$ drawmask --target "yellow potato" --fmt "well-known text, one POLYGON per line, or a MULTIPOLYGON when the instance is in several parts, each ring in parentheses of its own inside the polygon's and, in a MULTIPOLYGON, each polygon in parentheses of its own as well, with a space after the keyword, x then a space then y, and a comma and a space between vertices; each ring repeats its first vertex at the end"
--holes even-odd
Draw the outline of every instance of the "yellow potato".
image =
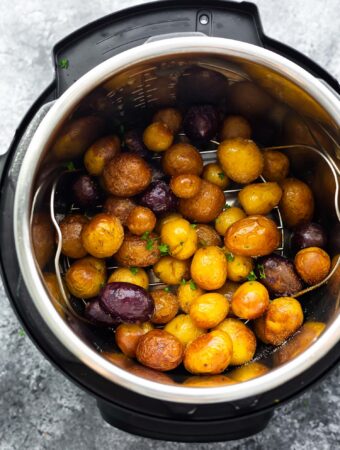
POLYGON ((251 127, 248 121, 244 117, 236 115, 230 115, 224 119, 221 130, 220 135, 221 140, 224 140, 232 138, 241 138, 250 139, 251 135, 251 127))
POLYGON ((158 221, 155 228, 155 231, 160 234, 162 229, 165 224, 173 220, 184 217, 179 213, 169 213, 165 215, 160 219, 158 221))
POLYGON ((161 122, 153 122, 146 128, 143 134, 143 141, 147 148, 152 151, 157 152, 163 152, 169 148, 172 144, 173 140, 173 135, 168 127, 165 123, 161 122))
POLYGON ((194 288, 193 290, 194 285, 193 284, 189 282, 185 282, 180 285, 177 292, 178 299, 181 310, 186 313, 189 313, 192 302, 197 298, 204 294, 203 290, 196 286, 195 290, 194 288))
POLYGON ((119 267, 111 274, 108 280, 109 283, 114 282, 125 282, 134 284, 142 287, 147 290, 149 286, 149 281, 148 276, 145 270, 141 268, 133 267, 128 268, 124 267, 119 267))
POLYGON ((191 257, 195 252, 197 248, 198 239, 197 234, 195 230, 187 220, 181 218, 177 218, 179 219, 172 220, 163 225, 161 232, 161 239, 163 243, 169 245, 169 252, 171 256, 176 257, 176 259, 185 260, 191 257))
POLYGON ((227 374, 232 379, 238 382, 244 382, 256 378, 265 374, 269 372, 269 368, 263 364, 259 362, 252 362, 248 364, 233 370, 227 374))
POLYGON ((67 271, 65 277, 65 281, 68 289, 71 294, 78 298, 88 299, 97 296, 104 285, 106 280, 106 268, 104 260, 88 256, 74 262, 67 271))
POLYGON ((161 257, 159 261, 153 266, 153 270, 156 275, 162 282, 166 284, 173 285, 180 284, 183 278, 187 278, 189 271, 189 262, 182 260, 178 260, 170 256, 164 256, 166 257, 161 257))
POLYGON ((268 150, 263 153, 264 161, 264 166, 262 174, 266 181, 274 181, 279 182, 283 180, 287 177, 289 170, 289 159, 284 153, 277 151, 268 150))
POLYGON ((208 246, 197 250, 192 260, 191 267, 191 274, 192 278, 199 287, 206 290, 213 290, 221 288, 227 279, 227 261, 224 253, 221 248, 214 246, 208 246))
POLYGON ((194 300, 191 305, 190 310, 190 316, 194 322, 198 327, 205 328, 212 328, 218 325, 227 316, 229 309, 229 303, 227 299, 221 294, 217 293, 206 293, 199 297, 194 300))
POLYGON ((282 190, 279 185, 275 182, 269 182, 267 183, 257 183, 251 184, 245 187, 239 192, 238 197, 240 203, 245 211, 249 215, 253 215, 258 214, 265 215, 269 213, 274 207, 278 205, 282 196, 282 190))
POLYGON ((84 156, 84 164, 86 169, 88 173, 92 175, 97 176, 101 175, 104 169, 105 163, 110 160, 117 155, 120 151, 120 141, 118 137, 114 135, 110 135, 102 138, 96 141, 86 152, 84 156))
POLYGON ((314 199, 312 191, 306 183, 294 178, 286 178, 281 184, 283 191, 282 197, 279 206, 284 224, 289 227, 295 227, 302 223, 311 221, 314 213, 314 199))
POLYGON ((219 164, 215 163, 210 163, 203 167, 204 168, 202 176, 205 180, 210 182, 218 186, 222 189, 226 189, 229 183, 229 180, 227 176, 223 171, 223 170, 219 164))
POLYGON ((267 289, 260 283, 256 281, 247 281, 238 288, 233 295, 231 304, 233 313, 237 316, 243 319, 252 320, 257 318, 263 315, 266 311, 269 305, 269 294, 267 289))
POLYGON ((244 281, 255 266, 251 257, 245 256, 232 255, 231 253, 227 253, 227 267, 228 279, 232 281, 237 282, 244 281))
POLYGON ((189 315, 185 314, 180 314, 167 323, 164 330, 173 335, 182 343, 184 347, 194 340, 198 337, 205 333, 204 329, 198 327, 193 321, 189 315))
POLYGON ((228 208, 221 212, 215 221, 215 228, 218 233, 222 236, 224 236, 229 227, 234 223, 246 217, 245 213, 241 208, 237 207, 228 207, 228 208))

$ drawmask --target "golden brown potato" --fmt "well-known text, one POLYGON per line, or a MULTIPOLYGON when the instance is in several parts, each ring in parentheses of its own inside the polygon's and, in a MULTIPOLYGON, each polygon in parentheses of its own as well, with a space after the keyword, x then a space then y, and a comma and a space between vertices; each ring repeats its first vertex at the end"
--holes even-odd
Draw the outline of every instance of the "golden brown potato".
POLYGON ((266 92, 251 81, 240 81, 232 84, 229 89, 228 99, 233 110, 239 114, 246 117, 254 117, 263 115, 273 106, 273 100, 266 92))
POLYGON ((219 374, 227 368, 231 360, 233 348, 232 346, 232 342, 228 334, 220 330, 216 330, 200 336, 186 346, 184 357, 184 365, 187 371, 194 374, 219 374))
POLYGON ((108 279, 108 283, 115 282, 125 282, 135 284, 147 290, 149 286, 149 281, 148 276, 145 270, 141 268, 133 267, 128 268, 126 267, 120 267, 115 269, 108 279))
POLYGON ((32 239, 35 257, 40 268, 43 269, 46 265, 48 261, 52 258, 54 254, 55 242, 55 235, 53 226, 51 222, 50 215, 46 213, 34 213, 33 217, 32 226, 32 239))
POLYGON ((140 337, 137 347, 136 354, 137 360, 142 364, 153 369, 162 371, 166 371, 174 369, 182 362, 183 356, 183 346, 179 340, 176 337, 164 330, 156 329, 149 332, 140 337))
POLYGON ((227 333, 232 340, 233 348, 232 359, 231 357, 230 365, 242 365, 249 362, 253 357, 255 353, 256 349, 256 338, 253 332, 239 319, 227 318, 216 327, 215 329, 221 330, 227 333))
POLYGON ((264 215, 268 214, 274 207, 278 205, 280 200, 282 196, 282 190, 279 185, 275 182, 268 182, 266 183, 255 183, 248 185, 241 190, 238 195, 239 202, 244 210, 248 215, 253 215, 257 214, 264 215))
POLYGON ((198 327, 206 329, 216 327, 219 323, 223 321, 227 315, 229 310, 229 303, 225 297, 221 294, 217 293, 206 293, 199 297, 194 300, 191 305, 189 314, 193 321, 198 327))
POLYGON ((196 387, 200 388, 201 387, 216 387, 228 385, 233 384, 235 384, 235 381, 231 379, 224 375, 211 375, 213 376, 204 375, 202 376, 193 376, 188 378, 183 382, 183 386, 196 387))
POLYGON ((162 165, 164 172, 168 175, 172 176, 176 176, 182 174, 188 174, 201 175, 203 168, 203 161, 201 156, 198 150, 193 146, 189 144, 185 143, 178 143, 169 148, 164 154, 162 158, 162 165))
POLYGON ((228 373, 229 377, 237 382, 244 382, 258 377, 264 375, 269 372, 269 368, 263 364, 259 362, 252 362, 245 365, 236 369, 235 369, 228 373))
POLYGON ((232 298, 232 302, 231 304, 233 313, 238 317, 249 320, 255 319, 263 315, 269 306, 269 294, 266 288, 260 283, 256 281, 249 281, 244 283, 237 289, 232 298))
POLYGON ((204 224, 195 224, 194 227, 195 228, 198 239, 198 247, 215 246, 222 246, 222 240, 219 235, 211 226, 204 224))
POLYGON ((50 295, 50 298, 55 308, 61 317, 65 318, 65 313, 68 309, 63 296, 60 289, 56 274, 47 272, 43 274, 44 280, 47 288, 50 295))
POLYGON ((130 197, 140 193, 146 189, 151 182, 152 178, 152 171, 148 164, 139 155, 132 153, 123 153, 118 155, 106 163, 103 172, 103 183, 106 190, 110 193, 118 197, 130 197))
POLYGON ((125 323, 121 324, 116 328, 115 335, 115 340, 117 345, 124 354, 129 357, 134 358, 136 355, 136 351, 139 339, 143 335, 153 329, 153 325, 149 322, 147 322, 140 324, 129 324, 125 323))
POLYGON ((65 279, 67 287, 71 294, 78 298, 87 299, 98 295, 106 280, 106 270, 105 261, 88 256, 74 262, 66 272, 65 279))
POLYGON ((208 223, 214 220, 221 212, 225 204, 225 199, 223 191, 217 186, 209 182, 202 180, 200 191, 193 197, 189 199, 180 198, 179 205, 179 210, 182 215, 190 220, 204 223, 208 223))
POLYGON ((322 281, 328 274, 330 272, 331 262, 329 255, 322 249, 317 247, 310 247, 300 250, 296 255, 294 261, 295 267, 297 271, 301 277, 307 284, 311 285, 316 284, 322 281))
POLYGON ((192 341, 206 332, 204 329, 200 328, 192 321, 191 317, 187 314, 179 314, 169 322, 165 326, 164 330, 173 335, 181 342, 184 347, 185 347, 192 341))
POLYGON ((158 236, 152 232, 146 239, 140 236, 128 234, 125 235, 123 242, 117 253, 115 254, 115 258, 120 265, 131 267, 146 267, 155 264, 160 258, 160 251, 158 247, 158 236))
POLYGON ((255 266, 251 257, 244 256, 232 255, 231 253, 227 253, 227 267, 228 279, 232 281, 237 282, 244 281, 255 266))
POLYGON ((103 211, 118 218, 124 226, 126 225, 129 215, 134 208, 136 207, 136 203, 132 199, 128 198, 123 198, 112 196, 108 196, 104 203, 103 207, 103 211))
POLYGON ((134 365, 133 360, 121 353, 119 353, 115 351, 110 351, 112 352, 102 352, 101 355, 103 357, 111 362, 115 365, 123 369, 127 370, 134 365))
POLYGON ((169 107, 161 109, 157 112, 156 112, 152 119, 152 122, 161 122, 167 125, 170 130, 173 134, 177 134, 179 131, 181 127, 182 123, 182 115, 179 110, 174 108, 169 107))
POLYGON ((181 282, 180 286, 178 287, 177 294, 179 303, 181 310, 185 312, 185 313, 189 313, 192 302, 197 298, 204 294, 204 291, 197 286, 196 287, 193 283, 187 282, 181 282), (195 289, 192 288, 195 287, 195 289))
POLYGON ((182 198, 191 198, 195 196, 199 192, 201 185, 201 179, 197 175, 191 174, 182 174, 172 177, 170 183, 170 187, 173 192, 177 197, 182 198))
POLYGON ((85 250, 93 256, 99 258, 106 258, 110 257, 117 252, 123 242, 124 236, 124 230, 119 219, 114 216, 105 213, 101 213, 94 216, 88 223, 84 225, 81 235, 82 244, 85 250))
POLYGON ((210 163, 203 167, 204 168, 202 177, 207 181, 218 186, 219 187, 223 190, 228 186, 229 182, 229 180, 227 176, 223 171, 223 170, 219 164, 215 163, 210 163))
POLYGON ((313 195, 309 187, 303 182, 294 178, 286 178, 281 184, 283 192, 279 206, 284 224, 289 227, 295 227, 302 223, 311 221, 314 213, 314 200, 313 195))
POLYGON ((154 301, 154 310, 153 314, 151 318, 151 322, 157 324, 165 324, 171 321, 176 315, 178 311, 179 307, 177 296, 172 293, 167 291, 163 289, 158 289, 150 292, 151 296, 154 301))
POLYGON ((155 274, 164 284, 173 285, 179 284, 183 279, 187 279, 190 275, 189 274, 189 261, 181 260, 176 259, 170 256, 160 257, 159 261, 154 264, 153 269, 155 274))
POLYGON ((198 238, 195 230, 188 221, 182 218, 178 218, 170 221, 163 225, 161 232, 161 241, 168 246, 170 255, 176 258, 176 259, 185 260, 189 258, 194 254, 197 249, 198 238))
POLYGON ((206 290, 215 290, 221 288, 225 282, 227 277, 227 261, 224 252, 219 247, 213 246, 210 246, 198 249, 193 258, 191 265, 191 274, 192 278, 199 287, 206 290))
POLYGON ((89 221, 87 217, 83 215, 77 214, 72 214, 65 217, 59 224, 62 236, 62 253, 67 256, 71 258, 78 259, 86 256, 87 252, 82 243, 81 235, 84 225, 88 223, 89 221))
POLYGON ((246 216, 245 212, 240 208, 238 207, 227 207, 226 209, 222 211, 216 219, 215 222, 215 228, 218 233, 222 236, 224 236, 229 227, 234 223, 241 219, 245 218, 246 216))
POLYGON ((271 253, 279 246, 281 238, 275 222, 267 217, 259 215, 254 215, 240 220, 231 225, 228 229, 224 239, 225 245, 234 255, 249 256, 255 257, 267 255, 271 253))
POLYGON ((181 214, 177 213, 167 213, 159 219, 156 225, 155 231, 160 234, 163 226, 168 222, 183 217, 181 214))
POLYGON ((230 115, 224 119, 220 133, 220 137, 221 141, 228 139, 238 138, 249 139, 251 138, 251 134, 252 132, 251 127, 248 121, 244 117, 236 115, 230 115))
POLYGON ((149 208, 140 206, 136 206, 131 212, 127 220, 126 224, 129 230, 133 234, 138 235, 142 235, 146 232, 151 232, 155 227, 157 219, 154 213, 149 208))
POLYGON ((264 166, 262 174, 266 181, 279 182, 284 180, 287 176, 289 172, 289 160, 287 156, 283 153, 279 151, 268 150, 263 153, 264 162, 264 166))
POLYGON ((104 169, 105 164, 118 154, 120 151, 120 142, 119 138, 115 135, 111 135, 102 138, 96 141, 86 152, 84 156, 84 165, 88 173, 92 175, 97 176, 101 175, 104 169))
POLYGON ((300 303, 295 299, 291 297, 280 297, 270 302, 269 306, 264 316, 256 320, 254 329, 257 336, 260 340, 267 344, 276 345, 276 346, 280 345, 289 337, 296 332, 303 322, 304 317, 300 303))
POLYGON ((232 139, 229 139, 222 141, 218 148, 217 156, 223 170, 230 179, 241 184, 247 184, 257 179, 262 173, 264 163, 263 156, 260 150, 253 141, 240 138, 236 138, 232 139))
POLYGON ((164 122, 158 121, 159 122, 154 122, 149 125, 144 131, 143 136, 143 141, 146 147, 150 150, 156 152, 163 152, 169 148, 172 144, 173 140, 173 134, 169 128, 164 122))

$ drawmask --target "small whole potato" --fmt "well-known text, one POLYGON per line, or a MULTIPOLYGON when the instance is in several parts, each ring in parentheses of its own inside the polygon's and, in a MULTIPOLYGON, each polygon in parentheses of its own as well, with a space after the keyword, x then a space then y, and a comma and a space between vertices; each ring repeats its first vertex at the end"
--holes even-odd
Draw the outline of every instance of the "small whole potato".
POLYGON ((233 313, 238 317, 243 319, 250 320, 255 319, 263 315, 267 309, 269 305, 269 294, 266 288, 260 283, 256 281, 249 281, 244 283, 237 289, 232 298, 232 302, 231 304, 233 313))
POLYGON ((216 387, 228 385, 233 384, 235 384, 235 381, 224 375, 215 375, 207 376, 209 375, 204 375, 202 376, 193 376, 188 378, 183 382, 183 386, 196 387, 196 388, 205 387, 216 387))
POLYGON ((275 222, 267 217, 259 215, 255 215, 253 216, 249 216, 236 222, 229 227, 225 236, 224 241, 227 248, 235 255, 250 256, 254 257, 267 255, 271 253, 279 246, 281 238, 275 222))
POLYGON ((50 295, 50 298, 55 308, 61 317, 65 318, 65 313, 67 310, 67 306, 65 302, 64 298, 61 292, 56 274, 47 272, 43 273, 44 281, 50 295))
POLYGON ((121 153, 106 163, 103 172, 103 183, 106 190, 111 194, 118 197, 130 197, 139 194, 147 188, 151 182, 152 178, 152 171, 148 164, 139 155, 132 153, 121 153))
POLYGON ((208 246, 197 250, 192 260, 191 267, 191 274, 192 278, 202 290, 215 290, 221 288, 225 282, 227 277, 227 261, 224 252, 219 247, 213 246, 208 246))
POLYGON ((188 314, 179 314, 169 322, 165 326, 164 330, 173 335, 181 342, 184 347, 185 347, 191 342, 206 332, 204 329, 200 328, 196 325, 188 314))
POLYGON ((189 144, 185 143, 179 143, 170 147, 164 154, 162 158, 162 164, 163 170, 167 175, 174 176, 182 174, 193 174, 198 176, 202 173, 203 167, 203 161, 201 156, 198 150, 193 146, 189 144))
POLYGON ((55 234, 53 226, 49 214, 41 212, 37 213, 34 213, 32 223, 32 239, 35 257, 40 268, 43 269, 54 254, 55 242, 55 234))
POLYGON ((156 225, 155 230, 157 233, 161 234, 162 227, 167 223, 173 220, 184 217, 181 214, 177 213, 168 213, 164 215, 158 220, 158 221, 156 225))
POLYGON ((223 171, 220 165, 216 163, 208 163, 204 168, 202 177, 207 181, 218 186, 219 187, 224 190, 228 186, 229 182, 229 180, 227 176, 223 171))
POLYGON ((120 151, 120 141, 118 137, 114 135, 110 135, 102 138, 96 141, 86 152, 84 156, 84 165, 87 171, 91 175, 98 176, 102 174, 106 162, 107 162, 117 155, 120 151))
POLYGON ((179 307, 178 299, 176 295, 163 289, 157 289, 150 293, 154 301, 154 310, 153 314, 151 318, 151 322, 155 324, 165 324, 171 321, 176 315, 178 311, 179 307))
POLYGON ((157 220, 155 215, 149 208, 141 206, 136 206, 130 213, 128 218, 126 224, 129 230, 133 234, 138 235, 142 235, 146 232, 150 232, 154 229, 157 220))
POLYGON ((191 305, 189 314, 193 321, 198 327, 203 328, 212 328, 216 326, 225 319, 228 313, 229 309, 229 303, 223 295, 218 293, 206 293, 199 297, 194 300, 191 305))
POLYGON ((179 200, 179 210, 182 215, 190 220, 202 223, 208 223, 213 221, 221 212, 225 204, 225 199, 223 191, 217 186, 209 182, 202 180, 199 192, 193 197, 189 199, 185 199, 183 198, 179 200))
POLYGON ((131 324, 125 323, 121 324, 116 328, 115 335, 115 340, 117 345, 122 352, 127 356, 133 358, 136 356, 136 351, 138 343, 140 337, 153 329, 153 325, 149 322, 145 322, 140 324, 131 324))
POLYGON ((198 247, 215 246, 222 246, 222 240, 218 233, 214 230, 214 228, 209 225, 203 224, 195 224, 191 225, 193 226, 196 231, 196 232, 198 239, 198 247))
POLYGON ((234 369, 227 374, 230 378, 237 382, 244 382, 258 377, 264 375, 269 372, 269 368, 262 363, 256 361, 247 364, 241 367, 234 369))
POLYGON ((305 222, 311 221, 314 213, 314 200, 313 195, 309 187, 303 182, 294 178, 288 178, 282 181, 281 186, 283 192, 279 206, 284 224, 288 227, 295 227, 305 222))
POLYGON ((131 268, 124 267, 120 267, 115 269, 108 279, 108 283, 115 282, 123 282, 135 284, 147 290, 149 286, 149 281, 148 276, 145 270, 139 267, 129 267, 131 268))
POLYGON ((153 270, 156 276, 165 284, 174 285, 178 284, 185 278, 189 278, 189 261, 181 260, 176 259, 170 256, 165 256, 160 258, 158 262, 153 265, 153 270))
POLYGON ((282 190, 279 185, 275 182, 269 182, 265 183, 254 183, 246 186, 239 192, 238 197, 240 203, 245 212, 249 215, 253 215, 257 214, 264 215, 268 214, 274 207, 278 205, 282 196, 282 190))
POLYGON ((250 139, 252 131, 249 123, 244 117, 237 115, 230 115, 224 119, 220 133, 220 139, 223 140, 237 138, 250 139))
POLYGON ((159 180, 151 183, 150 185, 143 193, 139 198, 140 205, 147 207, 153 211, 157 215, 161 214, 168 213, 177 209, 178 200, 170 188, 169 184, 163 180, 159 180))
POLYGON ((118 218, 105 213, 101 213, 94 216, 88 223, 84 225, 81 235, 82 244, 85 250, 93 256, 99 258, 105 258, 110 257, 117 252, 123 242, 124 236, 124 230, 118 218))
POLYGON ((168 371, 174 369, 182 362, 183 356, 183 346, 179 340, 173 335, 164 330, 156 329, 149 332, 140 337, 137 347, 136 354, 137 360, 142 364, 153 369, 161 371, 168 371))
POLYGON ((198 337, 186 346, 184 357, 184 365, 186 370, 194 374, 221 374, 228 366, 232 357, 233 348, 231 339, 228 334, 220 330, 215 330, 198 337))
POLYGON ((294 261, 295 267, 298 273, 305 282, 309 285, 317 284, 323 280, 327 276, 330 271, 331 265, 331 261, 329 256, 323 249, 316 247, 310 247, 300 250, 296 255, 294 261))
POLYGON ((103 206, 103 211, 109 214, 117 217, 121 222, 124 227, 127 223, 128 217, 132 210, 136 207, 136 203, 130 198, 123 198, 112 196, 108 196, 103 206))
POLYGON ((195 289, 192 288, 194 287, 193 283, 187 282, 183 283, 182 281, 179 287, 178 286, 177 295, 178 299, 181 310, 186 313, 189 313, 192 302, 197 298, 204 294, 203 290, 196 286, 195 285, 195 289))
POLYGON ((82 243, 81 234, 84 227, 90 220, 85 216, 80 214, 70 214, 72 215, 65 216, 63 220, 59 223, 59 227, 62 235, 62 248, 61 250, 63 254, 71 258, 78 259, 86 256, 87 252, 82 243))
POLYGON ((67 287, 71 294, 78 298, 87 299, 98 295, 106 280, 106 272, 105 261, 88 256, 74 262, 66 272, 65 279, 67 287))
POLYGON ((242 365, 249 362, 253 357, 255 353, 256 349, 256 338, 254 334, 241 320, 232 318, 227 318, 216 327, 215 329, 221 330, 227 333, 232 340, 233 348, 232 359, 231 357, 230 365, 242 365))
POLYGON ((191 227, 190 223, 186 220, 182 218, 179 218, 166 223, 163 226, 161 232, 161 241, 169 247, 169 254, 177 259, 184 260, 190 258, 194 254, 197 249, 197 244, 198 240, 197 235, 195 229, 191 227))
POLYGON ((174 134, 177 134, 180 130, 182 123, 182 115, 178 109, 170 107, 166 108, 163 108, 156 112, 152 119, 152 122, 161 122, 168 126, 169 130, 174 134))
POLYGON ((290 165, 288 157, 283 153, 279 151, 268 150, 263 153, 264 162, 264 166, 262 174, 266 181, 276 182, 280 182, 284 180, 287 176, 289 172, 289 167, 290 165))
POLYGON ((234 223, 241 219, 245 218, 246 216, 245 212, 240 208, 238 207, 228 207, 219 214, 215 221, 215 228, 218 233, 222 236, 224 236, 229 227, 234 223))
POLYGON ((270 302, 270 303, 265 315, 256 320, 254 329, 257 336, 262 342, 276 346, 281 345, 284 341, 298 330, 303 323, 304 315, 300 303, 295 299, 291 297, 280 297, 270 302))
POLYGON ((197 175, 191 174, 182 174, 172 177, 170 183, 170 187, 173 192, 177 197, 182 198, 191 198, 195 196, 199 192, 201 185, 201 179, 197 175))
POLYGON ((173 134, 168 126, 164 122, 158 121, 159 122, 154 122, 149 125, 144 131, 143 136, 143 141, 146 147, 150 150, 156 152, 163 152, 167 150, 171 146, 173 142, 173 134))
POLYGON ((146 267, 155 264, 160 258, 160 251, 158 247, 158 241, 159 237, 155 233, 151 233, 144 239, 143 237, 130 234, 126 234, 122 244, 115 255, 115 258, 120 265, 130 267, 146 267))
MULTIPOLYGON (((327 235, 323 227, 317 223, 310 222, 308 223, 304 223, 294 228, 292 234, 291 233, 290 246, 291 250, 295 253, 300 250, 304 248, 310 247, 314 247, 325 248, 327 244, 327 235)), ((336 237, 340 235, 340 233, 334 232, 332 229, 332 235, 336 237)), ((334 245, 333 249, 337 246, 334 245)))
POLYGON ((228 279, 232 281, 237 282, 244 281, 253 269, 254 265, 252 258, 247 256, 243 256, 233 255, 227 252, 227 267, 228 279))
POLYGON ((251 140, 239 138, 235 138, 233 139, 229 139, 222 141, 218 148, 217 156, 223 170, 230 179, 241 184, 246 184, 252 182, 260 176, 262 172, 264 163, 262 153, 255 143, 251 140))

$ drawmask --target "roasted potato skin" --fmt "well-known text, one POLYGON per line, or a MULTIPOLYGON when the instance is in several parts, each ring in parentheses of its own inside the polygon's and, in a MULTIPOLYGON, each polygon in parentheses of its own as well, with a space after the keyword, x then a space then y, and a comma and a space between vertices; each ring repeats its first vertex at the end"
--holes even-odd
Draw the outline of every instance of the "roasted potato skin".
POLYGON ((119 249, 115 255, 115 258, 120 265, 130 267, 146 267, 155 264, 160 258, 160 252, 158 248, 157 240, 158 236, 152 232, 149 237, 153 242, 152 248, 149 250, 147 247, 147 241, 138 236, 130 234, 125 234, 123 242, 119 249))
POLYGON ((288 178, 282 181, 281 186, 283 193, 279 206, 283 221, 286 226, 290 228, 295 227, 305 222, 311 221, 314 213, 314 200, 313 195, 309 187, 303 182, 294 178, 288 178))
POLYGON ((215 163, 210 163, 203 167, 204 168, 202 178, 211 183, 216 185, 222 189, 226 189, 229 183, 229 180, 227 176, 223 171, 222 167, 219 164, 215 163))
POLYGON ((162 229, 165 224, 173 220, 184 217, 181 214, 177 213, 173 212, 175 213, 167 213, 160 218, 157 222, 155 229, 156 232, 160 234, 162 229))
POLYGON ((197 286, 196 287, 195 289, 192 289, 192 283, 188 282, 184 282, 186 283, 181 283, 178 288, 177 293, 179 304, 182 311, 188 314, 190 310, 190 307, 193 301, 197 298, 204 294, 204 291, 197 286))
POLYGON ((222 240, 218 233, 209 225, 203 224, 195 224, 195 228, 198 239, 198 247, 213 246, 222 246, 222 240))
POLYGON ((202 376, 192 376, 186 379, 183 383, 184 386, 195 387, 193 388, 212 387, 216 387, 228 385, 233 384, 235 384, 235 381, 224 375, 215 375, 207 376, 209 375, 204 375, 202 376))
POLYGON ((223 140, 237 138, 250 139, 252 131, 249 123, 244 117, 237 115, 230 115, 224 119, 221 129, 220 134, 220 140, 223 141, 223 140))
POLYGON ((189 261, 183 260, 179 260, 170 256, 164 256, 159 259, 154 265, 153 270, 155 274, 163 283, 171 285, 176 285, 180 283, 184 279, 189 278, 189 261))
POLYGON ((49 260, 53 257, 54 253, 55 243, 55 237, 54 230, 49 214, 41 212, 33 214, 32 229, 32 239, 34 250, 34 254, 40 269, 44 268, 49 260))
POLYGON ((269 294, 266 288, 260 283, 256 281, 249 281, 244 283, 237 289, 233 295, 231 305, 233 313, 238 317, 243 319, 250 320, 255 319, 263 315, 269 306, 269 294))
POLYGON ((323 249, 316 247, 310 247, 300 250, 296 255, 294 261, 295 266, 297 271, 303 280, 309 285, 317 284, 323 280, 327 276, 330 271, 331 265, 331 261, 329 256, 323 249))
POLYGON ((170 187, 173 192, 177 197, 182 198, 191 198, 198 194, 201 186, 201 179, 197 175, 191 174, 182 174, 172 177, 170 183, 170 187))
POLYGON ((120 151, 120 141, 118 137, 114 135, 106 136, 98 140, 93 144, 90 147, 86 152, 84 156, 84 164, 87 171, 90 175, 98 176, 102 174, 106 162, 107 162, 117 155, 120 151))
POLYGON ((290 163, 288 157, 283 153, 278 151, 268 150, 263 152, 264 161, 264 165, 262 174, 266 181, 275 182, 280 182, 284 180, 288 176, 290 163))
POLYGON ((182 174, 193 174, 198 176, 202 173, 203 169, 203 161, 201 156, 198 150, 193 146, 189 144, 183 143, 179 143, 170 147, 164 154, 162 158, 162 166, 164 171, 167 175, 174 176, 182 174))
POLYGON ((225 319, 228 313, 229 309, 229 303, 227 299, 221 294, 217 293, 206 293, 199 297, 194 300, 191 305, 189 314, 195 324, 200 328, 208 329, 216 326, 225 319))
POLYGON ((215 228, 218 233, 222 236, 224 236, 230 226, 234 223, 246 217, 245 213, 241 208, 232 206, 226 209, 221 212, 218 216, 215 221, 215 228))
POLYGON ((133 199, 129 198, 124 198, 112 196, 111 195, 107 197, 103 206, 103 211, 109 214, 117 217, 121 222, 124 227, 127 223, 128 217, 132 210, 137 206, 133 199))
POLYGON ((182 124, 182 116, 181 112, 177 109, 175 108, 169 107, 167 108, 163 108, 156 112, 152 118, 152 122, 161 122, 167 125, 172 134, 176 134, 179 132, 182 124))
POLYGON ((163 289, 157 289, 150 293, 154 301, 154 310, 153 314, 151 318, 151 322, 155 324, 165 324, 171 321, 176 315, 178 311, 179 307, 177 296, 171 292, 167 292, 163 289))
POLYGON ((157 219, 154 213, 148 208, 141 206, 136 206, 131 212, 127 220, 126 224, 129 230, 133 234, 138 235, 142 235, 146 232, 151 232, 155 227, 157 219))
POLYGON ((146 147, 150 150, 156 152, 163 152, 167 150, 172 144, 173 140, 173 135, 171 131, 168 126, 164 122, 158 121, 159 122, 154 122, 149 125, 144 131, 143 136, 143 141, 146 147))
POLYGON ((86 299, 97 296, 106 280, 106 269, 104 261, 96 258, 87 256, 74 262, 66 272, 65 279, 67 287, 71 294, 78 298, 86 299))
POLYGON ((116 282, 123 282, 135 284, 147 290, 149 286, 149 281, 148 276, 145 270, 141 268, 136 268, 118 267, 110 276, 107 283, 116 282))
POLYGON ((179 314, 169 322, 165 326, 164 330, 175 336, 182 344, 185 347, 191 342, 198 337, 205 333, 204 329, 200 328, 196 325, 188 314, 179 314))
POLYGON ((253 261, 251 257, 227 254, 227 271, 229 280, 235 282, 240 282, 245 280, 254 267, 253 261))
POLYGON ((170 255, 176 258, 181 260, 185 260, 189 258, 194 254, 197 249, 197 244, 198 238, 195 229, 193 229, 188 221, 182 218, 178 218, 167 223, 163 225, 161 232, 161 238, 162 242, 168 245, 170 255))
POLYGON ((84 225, 88 224, 89 220, 86 216, 79 214, 70 214, 72 215, 65 216, 63 220, 59 223, 59 227, 62 234, 62 253, 67 256, 71 258, 78 259, 83 257, 87 255, 87 252, 82 243, 81 235, 84 225))
POLYGON ((263 364, 259 362, 255 361, 238 368, 234 369, 227 375, 232 379, 237 382, 244 382, 256 378, 269 372, 269 368, 263 364))
POLYGON ((224 252, 219 247, 213 246, 209 246, 197 250, 192 260, 191 267, 191 274, 192 278, 202 290, 215 290, 221 288, 225 282, 227 277, 227 261, 224 252))
POLYGON ((141 324, 121 324, 116 328, 115 335, 115 340, 117 345, 124 354, 129 357, 134 358, 136 355, 136 351, 139 339, 143 335, 149 331, 153 330, 153 325, 149 322, 145 322, 141 324))
POLYGON ((268 182, 266 183, 254 183, 246 186, 239 192, 238 197, 240 203, 245 212, 249 215, 265 215, 269 213, 274 207, 278 205, 280 200, 282 196, 282 190, 279 185, 275 182, 268 182))

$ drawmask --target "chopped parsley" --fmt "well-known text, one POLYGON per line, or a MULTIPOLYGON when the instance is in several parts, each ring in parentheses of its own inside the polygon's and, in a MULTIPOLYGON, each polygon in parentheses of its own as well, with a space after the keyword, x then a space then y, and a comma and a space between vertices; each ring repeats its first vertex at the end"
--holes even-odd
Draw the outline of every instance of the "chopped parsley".
POLYGON ((136 275, 138 272, 138 268, 136 267, 130 267, 130 270, 133 275, 136 275))
POLYGON ((226 203, 223 209, 224 211, 232 207, 231 206, 231 205, 227 203, 226 203))
POLYGON ((266 278, 266 274, 265 273, 263 264, 258 264, 257 267, 259 273, 259 277, 260 279, 264 279, 266 278))
POLYGON ((194 229, 198 228, 197 227, 197 224, 194 223, 189 225, 194 229))
POLYGON ((158 247, 159 251, 160 249, 161 256, 165 256, 169 254, 169 246, 167 244, 161 243, 158 247))
POLYGON ((142 239, 146 241, 146 249, 148 250, 152 250, 154 244, 154 240, 158 240, 157 239, 153 239, 149 237, 151 232, 147 231, 146 232, 145 231, 141 237, 141 239, 142 239))
POLYGON ((168 293, 169 291, 170 293, 170 286, 169 288, 168 286, 164 288, 164 291, 168 293))
POLYGON ((232 253, 228 252, 227 254, 226 252, 226 257, 228 262, 233 262, 235 258, 235 257, 232 253))
POLYGON ((148 240, 150 233, 151 232, 147 231, 142 234, 141 239, 146 240, 148 240))
POLYGON ((218 177, 222 180, 225 178, 225 174, 223 172, 219 172, 221 173, 218 173, 218 177))
POLYGON ((256 273, 255 275, 254 271, 252 271, 248 274, 247 279, 249 281, 255 281, 257 278, 256 273))
POLYGON ((197 288, 197 287, 194 281, 192 280, 191 279, 189 285, 190 283, 190 289, 192 290, 196 290, 197 288))
POLYGON ((67 58, 63 58, 58 62, 58 66, 62 69, 68 69, 69 65, 69 60, 67 58))
POLYGON ((66 167, 69 171, 73 171, 75 170, 75 166, 73 162, 71 161, 70 161, 66 163, 66 167))
POLYGON ((184 279, 181 280, 181 285, 186 285, 186 280, 184 279))

